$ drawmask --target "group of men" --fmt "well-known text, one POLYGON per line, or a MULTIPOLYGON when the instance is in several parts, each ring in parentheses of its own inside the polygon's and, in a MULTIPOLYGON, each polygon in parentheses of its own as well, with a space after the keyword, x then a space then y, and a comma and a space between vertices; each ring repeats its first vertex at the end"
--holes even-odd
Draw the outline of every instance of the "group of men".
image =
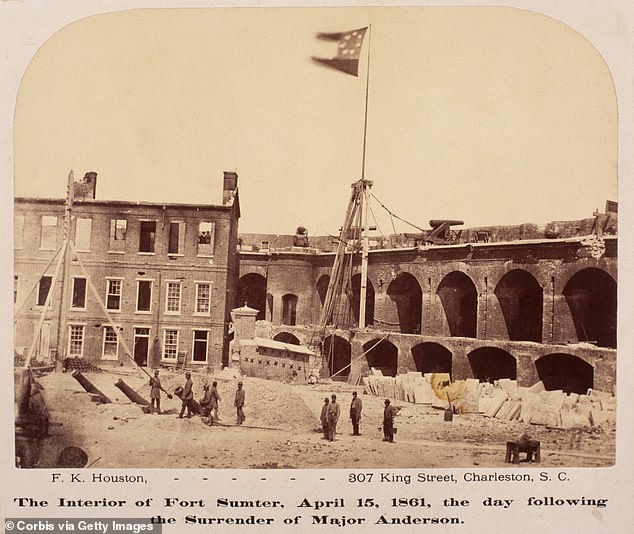
MULTIPOLYGON (((218 413, 220 398, 217 387, 217 381, 213 381, 211 387, 207 384, 204 385, 204 393, 199 403, 201 408, 201 415, 210 426, 215 422, 220 420, 218 413)), ((180 412, 177 418, 183 418, 186 410, 188 419, 195 413, 194 404, 193 384, 190 371, 185 373, 185 383, 178 394, 182 402, 180 412)), ((160 403, 161 395, 161 391, 168 393, 162 386, 159 376, 159 370, 154 370, 154 376, 149 380, 150 390, 150 414, 154 412, 155 406, 158 414, 161 413, 160 403)), ((237 421, 237 425, 241 425, 245 420, 243 409, 245 402, 245 392, 243 388, 243 384, 240 380, 238 384, 235 396, 234 405, 236 407, 237 421)))
MULTIPOLYGON (((330 399, 326 396, 321 412, 320 418, 323 430, 323 439, 335 442, 336 429, 341 412, 336 395, 332 394, 330 399)), ((199 403, 201 408, 201 415, 210 426, 220 420, 218 413, 220 398, 217 387, 217 381, 213 381, 212 386, 205 384, 203 396, 199 403)), ((176 391, 182 402, 181 408, 178 418, 183 418, 186 410, 189 419, 195 411, 194 404, 193 384, 190 371, 185 373, 185 385, 176 391)), ((384 441, 394 442, 394 418, 398 412, 398 408, 392 406, 389 399, 385 399, 383 423, 384 441)), ((159 370, 155 370, 149 382, 150 388, 150 409, 149 413, 153 413, 156 406, 157 413, 161 413, 160 403, 161 391, 167 393, 161 384, 159 377, 159 370)), ((362 411, 362 402, 355 390, 352 394, 350 409, 350 417, 352 424, 352 436, 360 436, 360 423, 362 411)), ((245 419, 243 409, 245 402, 245 393, 241 380, 237 386, 234 402, 237 417, 236 424, 241 426, 245 419)))
MULTIPOLYGON (((335 394, 332 394, 330 399, 325 397, 320 417, 323 431, 323 438, 331 441, 335 441, 336 429, 341 410, 335 394)), ((383 441, 394 442, 394 418, 398 412, 398 408, 392 406, 389 399, 385 399, 384 404, 383 430, 384 434, 383 441)), ((360 424, 362 409, 362 401, 358 396, 357 392, 353 392, 350 407, 350 418, 352 425, 352 436, 360 436, 359 428, 360 424)))

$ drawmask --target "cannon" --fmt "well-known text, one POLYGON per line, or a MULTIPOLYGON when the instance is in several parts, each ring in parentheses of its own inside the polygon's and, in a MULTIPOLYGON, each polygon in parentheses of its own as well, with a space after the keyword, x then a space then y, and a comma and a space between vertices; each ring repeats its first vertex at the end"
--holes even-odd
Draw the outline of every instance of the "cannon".
POLYGON ((413 239, 416 245, 423 243, 436 245, 451 244, 456 243, 458 236, 457 232, 451 227, 464 224, 464 221, 458 220, 433 219, 428 222, 432 229, 421 233, 404 233, 405 237, 409 239, 413 239))

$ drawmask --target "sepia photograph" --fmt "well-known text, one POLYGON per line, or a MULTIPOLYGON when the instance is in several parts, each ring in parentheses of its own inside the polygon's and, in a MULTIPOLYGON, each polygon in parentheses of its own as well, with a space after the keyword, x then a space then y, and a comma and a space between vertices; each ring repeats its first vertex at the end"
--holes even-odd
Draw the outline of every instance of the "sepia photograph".
POLYGON ((396 526, 403 532, 545 531, 571 534, 629 532, 632 495, 632 381, 631 216, 634 124, 633 7, 623 0, 538 0, 409 2, 401 5, 339 1, 329 5, 157 0, 52 1, 6 0, 0 3, 0 179, 2 330, 7 356, 0 361, 1 514, 5 532, 173 533, 350 531, 373 534, 396 526))
POLYGON ((255 9, 130 9, 84 17, 60 28, 36 50, 19 84, 14 117, 13 292, 15 463, 18 468, 236 468, 240 469, 379 468, 610 467, 616 461, 618 200, 617 189, 618 119, 615 86, 606 62, 590 41, 567 25, 540 13, 505 7, 299 7, 255 9))

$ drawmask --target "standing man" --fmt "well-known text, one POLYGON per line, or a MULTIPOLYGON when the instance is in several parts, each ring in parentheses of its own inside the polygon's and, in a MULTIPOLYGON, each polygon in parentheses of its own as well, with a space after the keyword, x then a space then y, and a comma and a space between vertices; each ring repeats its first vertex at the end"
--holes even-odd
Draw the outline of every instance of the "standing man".
MULTIPOLYGON (((201 415, 203 418, 210 417, 211 407, 211 395, 209 385, 205 383, 204 388, 204 393, 202 398, 200 401, 200 405, 202 409, 201 415)), ((213 421, 211 418, 208 422, 211 425, 213 421)), ((208 421, 206 421, 203 419, 204 423, 208 421)))
POLYGON ((218 412, 220 397, 218 393, 217 386, 217 381, 213 381, 212 386, 210 391, 211 399, 211 409, 213 409, 213 420, 217 422, 219 421, 218 412))
POLYGON ((322 408, 320 416, 320 420, 322 425, 323 433, 323 439, 329 439, 328 424, 328 411, 329 399, 327 396, 324 400, 324 404, 322 408))
POLYGON ((237 425, 241 425, 244 422, 245 418, 243 411, 243 408, 245 400, 245 392, 243 388, 243 384, 241 381, 238 383, 238 387, 235 396, 234 406, 236 407, 237 413, 237 425))
POLYGON ((150 414, 152 414, 154 410, 154 406, 156 403, 157 414, 161 414, 160 405, 160 399, 161 397, 160 392, 162 388, 161 383, 159 377, 159 370, 154 370, 154 376, 150 378, 149 384, 151 389, 150 394, 150 414))
POLYGON ((356 391, 351 395, 353 395, 350 408, 350 418, 352 422, 353 432, 353 436, 360 436, 359 430, 359 426, 361 417, 362 407, 362 403, 361 399, 357 397, 357 393, 356 391))
POLYGON ((187 417, 190 418, 192 414, 191 403, 193 399, 193 385, 190 372, 186 372, 185 376, 186 380, 181 395, 182 404, 180 413, 178 417, 183 419, 184 412, 187 407, 187 417))
POLYGON ((330 441, 335 441, 336 428, 337 424, 340 414, 340 409, 339 405, 336 401, 336 396, 334 393, 331 397, 331 401, 328 407, 327 414, 328 412, 328 437, 330 441))
POLYGON ((385 398, 384 405, 385 403, 383 425, 384 436, 383 441, 389 442, 393 442, 394 427, 393 424, 394 418, 398 410, 390 404, 390 400, 385 398))

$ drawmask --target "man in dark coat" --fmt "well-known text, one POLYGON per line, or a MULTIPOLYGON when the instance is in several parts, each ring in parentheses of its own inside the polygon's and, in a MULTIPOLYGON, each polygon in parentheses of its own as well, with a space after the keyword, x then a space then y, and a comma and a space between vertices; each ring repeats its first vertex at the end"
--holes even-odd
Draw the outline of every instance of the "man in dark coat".
POLYGON ((340 409, 339 405, 336 401, 336 396, 334 393, 331 397, 331 402, 329 403, 327 411, 328 415, 328 439, 331 441, 335 441, 336 429, 337 423, 340 416, 340 409))
POLYGON ((384 436, 383 441, 392 442, 394 441, 393 437, 394 433, 394 426, 393 424, 394 418, 398 411, 398 409, 392 406, 389 399, 385 399, 384 404, 385 402, 383 425, 384 436))
POLYGON ((151 389, 150 394, 150 414, 152 414, 154 410, 154 406, 156 403, 156 409, 158 414, 162 413, 161 412, 160 407, 160 399, 161 397, 160 392, 162 388, 161 383, 159 377, 159 370, 154 370, 154 376, 150 378, 149 384, 151 389))
POLYGON ((235 396, 234 405, 237 411, 237 422, 236 420, 237 425, 241 425, 244 422, 245 418, 243 411, 243 407, 245 402, 245 392, 243 388, 243 384, 240 380, 235 396))
POLYGON ((353 392, 352 396, 353 395, 350 408, 350 418, 352 423, 353 431, 353 436, 359 436, 359 426, 361 417, 362 407, 362 403, 361 399, 357 397, 357 392, 353 392))
POLYGON ((218 393, 217 386, 217 381, 213 381, 212 386, 210 390, 211 402, 211 409, 213 409, 213 421, 219 421, 218 412, 220 397, 218 393))
POLYGON ((182 404, 180 413, 178 417, 183 418, 184 413, 187 408, 187 417, 190 418, 192 414, 192 410, 191 403, 193 399, 193 385, 190 372, 186 372, 186 380, 181 395, 182 404))
POLYGON ((322 408, 320 416, 320 420, 322 425, 323 433, 323 439, 328 439, 328 411, 329 399, 327 396, 324 400, 324 404, 322 408))
POLYGON ((201 416, 206 417, 210 416, 211 408, 211 397, 210 388, 208 384, 204 384, 204 391, 203 396, 199 403, 202 409, 201 416))

